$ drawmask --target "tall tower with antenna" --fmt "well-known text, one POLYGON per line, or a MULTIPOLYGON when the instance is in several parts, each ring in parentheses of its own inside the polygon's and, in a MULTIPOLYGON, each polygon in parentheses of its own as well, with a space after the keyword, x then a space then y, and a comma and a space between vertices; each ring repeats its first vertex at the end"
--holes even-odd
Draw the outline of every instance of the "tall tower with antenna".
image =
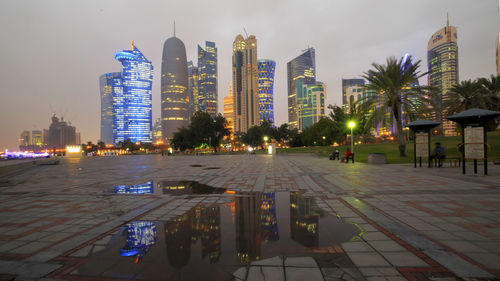
POLYGON ((434 111, 436 120, 442 122, 442 129, 445 136, 452 136, 457 134, 454 123, 446 119, 448 114, 446 108, 441 108, 450 98, 450 89, 458 83, 459 76, 458 67, 458 55, 457 32, 456 26, 450 26, 448 14, 446 12, 446 26, 435 32, 428 41, 427 56, 428 72, 428 85, 439 89, 440 93, 437 101, 438 109, 434 111))
POLYGON ((186 49, 184 44, 176 35, 176 27, 174 21, 173 37, 168 38, 165 42, 163 48, 161 78, 161 116, 162 136, 167 142, 179 128, 188 126, 189 122, 189 104, 188 81, 188 73, 186 53, 186 49))

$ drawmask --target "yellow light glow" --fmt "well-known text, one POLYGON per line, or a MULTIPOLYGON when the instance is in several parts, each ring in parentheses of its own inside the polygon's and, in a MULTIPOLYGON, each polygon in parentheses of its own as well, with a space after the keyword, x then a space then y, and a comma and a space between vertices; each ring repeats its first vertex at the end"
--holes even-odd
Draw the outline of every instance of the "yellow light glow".
POLYGON ((350 128, 354 128, 356 124, 354 123, 356 122, 350 121, 348 124, 348 125, 350 128))
POLYGON ((81 151, 81 147, 79 146, 66 146, 66 152, 71 153, 80 153, 81 151))

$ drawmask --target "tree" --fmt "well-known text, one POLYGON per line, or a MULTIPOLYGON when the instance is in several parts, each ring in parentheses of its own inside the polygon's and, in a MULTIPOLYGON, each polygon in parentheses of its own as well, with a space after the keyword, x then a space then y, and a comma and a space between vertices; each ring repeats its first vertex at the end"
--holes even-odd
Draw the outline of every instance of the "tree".
POLYGON ((482 78, 478 79, 478 82, 482 87, 481 91, 484 93, 486 101, 486 105, 485 109, 492 110, 500 110, 500 75, 498 76, 490 75, 490 79, 486 78, 482 78))
POLYGON ((374 128, 386 119, 386 113, 390 113, 390 116, 396 126, 400 157, 406 157, 405 151, 406 147, 403 131, 403 117, 407 121, 411 121, 423 116, 429 116, 429 102, 433 103, 434 99, 434 92, 433 88, 425 86, 411 86, 412 82, 417 82, 419 78, 427 74, 418 72, 421 60, 414 62, 411 56, 404 63, 402 59, 398 60, 393 57, 387 58, 386 65, 374 63, 372 65, 374 69, 367 71, 363 76, 369 83, 363 87, 373 90, 380 95, 369 95, 359 102, 360 108, 366 115, 366 126, 374 128))
POLYGON ((221 114, 217 114, 213 119, 208 112, 196 111, 191 119, 191 123, 187 128, 183 127, 176 132, 175 132, 171 141, 175 149, 185 150, 200 146, 202 144, 207 144, 216 149, 218 148, 223 138, 231 133, 227 127, 227 121, 221 114))
POLYGON ((487 99, 485 99, 484 95, 484 90, 481 84, 476 81, 467 80, 465 81, 461 81, 460 83, 453 86, 452 87, 449 92, 449 99, 443 103, 443 108, 446 108, 447 115, 451 115, 473 108, 486 108, 487 99))

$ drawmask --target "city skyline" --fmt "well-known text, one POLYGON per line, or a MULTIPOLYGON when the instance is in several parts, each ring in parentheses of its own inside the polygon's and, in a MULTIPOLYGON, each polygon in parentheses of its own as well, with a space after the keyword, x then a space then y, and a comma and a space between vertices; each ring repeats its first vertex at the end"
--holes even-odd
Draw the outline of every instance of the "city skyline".
MULTIPOLYGON (((149 18, 123 29, 119 19, 133 13, 113 2, 66 3, 52 0, 49 5, 35 2, 8 2, 0 3, 0 22, 9 27, 2 30, 1 63, 4 71, 0 91, 4 100, 0 111, 2 120, 15 119, 15 123, 3 121, 1 126, 0 149, 16 147, 22 130, 40 130, 44 125, 44 121, 54 113, 62 115, 78 127, 82 134, 82 142, 99 140, 100 114, 98 76, 105 72, 120 71, 114 61, 108 62, 109 56, 134 39, 140 43, 141 49, 155 65, 153 87, 153 119, 160 116, 160 67, 162 42, 172 35, 173 21, 177 21, 177 35, 186 44, 188 60, 195 60, 198 42, 209 41, 216 42, 218 49, 218 105, 220 113, 231 77, 231 44, 234 36, 245 29, 259 39, 259 58, 268 58, 277 61, 275 81, 275 117, 277 126, 287 121, 286 98, 286 63, 308 47, 315 47, 318 76, 328 87, 327 104, 342 104, 341 78, 359 78, 374 62, 383 63, 388 56, 399 57, 407 51, 422 61, 422 72, 426 71, 426 44, 433 33, 445 25, 445 14, 449 10, 450 22, 459 29, 459 78, 463 80, 487 77, 496 73, 495 56, 495 42, 500 24, 497 1, 442 1, 438 3, 431 1, 389 1, 379 4, 362 1, 351 3, 325 3, 317 2, 305 7, 299 2, 275 2, 269 8, 280 9, 288 16, 278 19, 269 15, 273 9, 259 10, 259 3, 237 4, 223 1, 209 8, 211 12, 222 16, 201 28, 192 21, 204 22, 209 17, 199 13, 190 16, 189 20, 183 20, 178 16, 193 11, 190 5, 155 2, 140 8, 149 18), (370 20, 370 15, 347 26, 341 24, 352 13, 358 13, 360 9, 380 13, 377 21, 370 20), (298 13, 312 21, 306 28, 292 21, 298 13), (109 33, 101 28, 108 25, 118 32, 109 33), (37 46, 37 52, 31 52, 28 47, 37 46), (408 9, 412 10, 413 17, 407 14, 408 9), (64 26, 59 24, 60 20, 67 22, 64 26), (26 17, 14 17, 17 13, 26 17), (79 13, 65 12, 74 10, 79 13)), ((425 78, 419 82, 426 84, 425 78)))

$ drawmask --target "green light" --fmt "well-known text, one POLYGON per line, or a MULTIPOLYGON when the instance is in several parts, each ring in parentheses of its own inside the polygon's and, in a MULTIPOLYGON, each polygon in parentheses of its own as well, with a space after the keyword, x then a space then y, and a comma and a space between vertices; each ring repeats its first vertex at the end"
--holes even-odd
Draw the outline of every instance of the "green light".
POLYGON ((348 124, 348 125, 350 128, 354 128, 356 124, 354 123, 356 122, 350 121, 348 124))

